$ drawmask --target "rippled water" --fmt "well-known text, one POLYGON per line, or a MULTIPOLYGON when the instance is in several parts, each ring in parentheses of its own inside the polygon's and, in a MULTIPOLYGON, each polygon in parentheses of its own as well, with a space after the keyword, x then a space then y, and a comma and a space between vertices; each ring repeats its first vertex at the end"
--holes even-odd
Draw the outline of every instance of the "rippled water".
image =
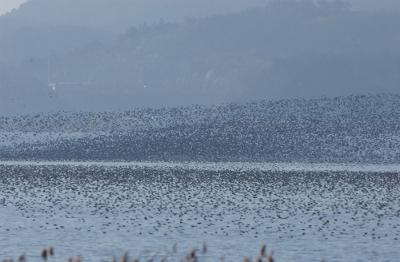
POLYGON ((368 170, 366 166, 347 168, 337 165, 293 165, 288 168, 274 164, 185 164, 91 163, 4 163, 0 165, 0 258, 14 257, 25 252, 31 261, 38 260, 41 248, 51 245, 55 246, 59 261, 64 261, 68 255, 81 255, 85 261, 110 261, 112 256, 119 256, 128 250, 132 256, 149 257, 166 255, 177 258, 190 248, 201 246, 205 240, 210 248, 203 261, 218 261, 222 256, 227 261, 241 261, 244 256, 256 256, 261 243, 265 243, 273 250, 277 261, 398 261, 400 253, 400 175, 394 166, 379 166, 368 170), (173 252, 174 243, 178 244, 177 253, 173 252))

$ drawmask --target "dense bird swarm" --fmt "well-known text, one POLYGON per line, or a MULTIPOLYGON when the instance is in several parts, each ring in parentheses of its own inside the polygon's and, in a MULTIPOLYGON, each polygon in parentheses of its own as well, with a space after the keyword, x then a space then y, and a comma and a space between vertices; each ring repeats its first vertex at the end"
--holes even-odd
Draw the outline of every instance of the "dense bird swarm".
POLYGON ((368 261, 399 257, 398 245, 400 238, 400 177, 398 173, 356 172, 265 172, 261 171, 203 170, 172 168, 157 169, 136 167, 124 167, 114 168, 94 166, 0 166, 0 253, 0 257, 9 257, 24 251, 29 255, 35 255, 39 248, 51 244, 63 250, 64 254, 82 255, 87 261, 101 261, 128 251, 146 261, 153 256, 171 255, 173 243, 178 243, 179 249, 174 256, 182 257, 191 249, 206 240, 209 245, 208 261, 214 261, 223 255, 227 261, 238 261, 249 255, 255 255, 257 245, 261 242, 269 243, 279 261, 321 261, 324 257, 328 261, 354 261, 358 259, 368 261))
POLYGON ((54 114, 42 114, 0 118, 0 157, 4 159, 55 160, 135 160, 158 161, 262 161, 299 162, 341 162, 400 163, 400 95, 384 95, 326 98, 310 100, 300 99, 269 101, 264 100, 245 104, 230 104, 209 107, 195 106, 158 109, 140 109, 132 111, 99 113, 73 113, 61 112, 54 114))

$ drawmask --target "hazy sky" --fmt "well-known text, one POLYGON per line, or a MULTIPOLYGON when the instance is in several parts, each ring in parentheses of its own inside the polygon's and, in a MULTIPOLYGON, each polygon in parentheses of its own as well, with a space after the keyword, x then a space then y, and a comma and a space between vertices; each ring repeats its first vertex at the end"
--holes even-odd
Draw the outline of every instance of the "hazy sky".
MULTIPOLYGON (((400 11, 400 0, 349 0, 347 1, 351 2, 356 9, 371 10, 377 10, 381 9, 386 10, 393 10, 400 11)), ((0 0, 0 14, 3 14, 8 11, 19 6, 22 2, 27 1, 25 0, 0 0)))
POLYGON ((0 14, 2 14, 10 10, 19 6, 25 0, 0 0, 0 14))

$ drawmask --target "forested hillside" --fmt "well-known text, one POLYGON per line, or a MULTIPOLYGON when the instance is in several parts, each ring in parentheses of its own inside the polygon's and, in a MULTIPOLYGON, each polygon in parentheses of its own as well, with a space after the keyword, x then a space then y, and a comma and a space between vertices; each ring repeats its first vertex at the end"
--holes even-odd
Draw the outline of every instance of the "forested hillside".
MULTIPOLYGON (((100 25, 66 25, 62 23, 54 27, 36 24, 33 31, 26 27, 7 35, 0 43, 0 63, 15 76, 10 78, 0 73, 0 88, 3 95, 0 99, 0 113, 5 114, 66 110, 92 111, 126 110, 138 107, 156 107, 250 101, 256 99, 309 98, 383 92, 398 93, 400 80, 400 15, 396 13, 364 12, 352 11, 346 3, 339 1, 277 1, 263 7, 222 15, 200 18, 190 18, 173 22, 167 20, 138 25, 131 21, 130 29, 122 33, 108 32, 100 25), (22 90, 30 90, 37 95, 32 98, 22 90)), ((34 0, 19 10, 0 19, 0 29, 9 19, 31 15, 38 4, 51 8, 49 0, 34 0)), ((67 17, 80 5, 69 4, 68 8, 58 10, 67 17)), ((93 5, 93 15, 101 15, 101 1, 93 5)), ((145 6, 155 4, 149 1, 145 6)), ((244 9, 238 4, 238 10, 244 9)))
POLYGON ((14 27, 21 26, 31 23, 38 24, 78 26, 90 28, 94 28, 121 33, 130 27, 142 24, 153 24, 161 19, 172 22, 177 22, 182 21, 189 17, 201 17, 218 14, 224 14, 242 11, 249 8, 264 6, 267 2, 264 0, 204 0, 200 1, 194 0, 78 0, 30 0, 25 3, 17 10, 6 15, 2 20, 13 23, 14 27))

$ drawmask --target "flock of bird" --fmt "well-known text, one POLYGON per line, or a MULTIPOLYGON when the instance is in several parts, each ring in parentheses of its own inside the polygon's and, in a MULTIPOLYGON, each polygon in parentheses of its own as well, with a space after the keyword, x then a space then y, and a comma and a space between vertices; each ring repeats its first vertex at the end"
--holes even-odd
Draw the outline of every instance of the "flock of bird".
POLYGON ((256 246, 262 241, 275 245, 277 258, 291 260, 297 257, 307 258, 312 255, 319 259, 325 258, 334 260, 335 252, 330 255, 321 245, 319 250, 311 244, 334 243, 354 243, 354 247, 361 245, 372 246, 376 243, 386 246, 386 250, 357 253, 367 259, 384 254, 399 254, 396 245, 400 239, 400 175, 395 173, 295 172, 230 171, 196 170, 173 168, 160 169, 127 167, 72 166, 0 166, 0 215, 3 220, 0 226, 0 257, 9 256, 14 251, 7 240, 16 239, 21 235, 25 236, 21 243, 29 251, 42 245, 53 244, 70 252, 82 253, 93 251, 95 245, 99 252, 88 259, 99 260, 112 255, 111 250, 121 243, 116 252, 126 251, 130 248, 142 258, 151 257, 167 251, 174 242, 182 243, 182 251, 187 250, 192 243, 208 242, 214 251, 209 253, 209 259, 223 256, 229 261, 254 253, 245 249, 251 246, 256 246), (224 251, 232 244, 237 246, 229 253, 224 251), (46 243, 40 241, 54 241, 46 243))

